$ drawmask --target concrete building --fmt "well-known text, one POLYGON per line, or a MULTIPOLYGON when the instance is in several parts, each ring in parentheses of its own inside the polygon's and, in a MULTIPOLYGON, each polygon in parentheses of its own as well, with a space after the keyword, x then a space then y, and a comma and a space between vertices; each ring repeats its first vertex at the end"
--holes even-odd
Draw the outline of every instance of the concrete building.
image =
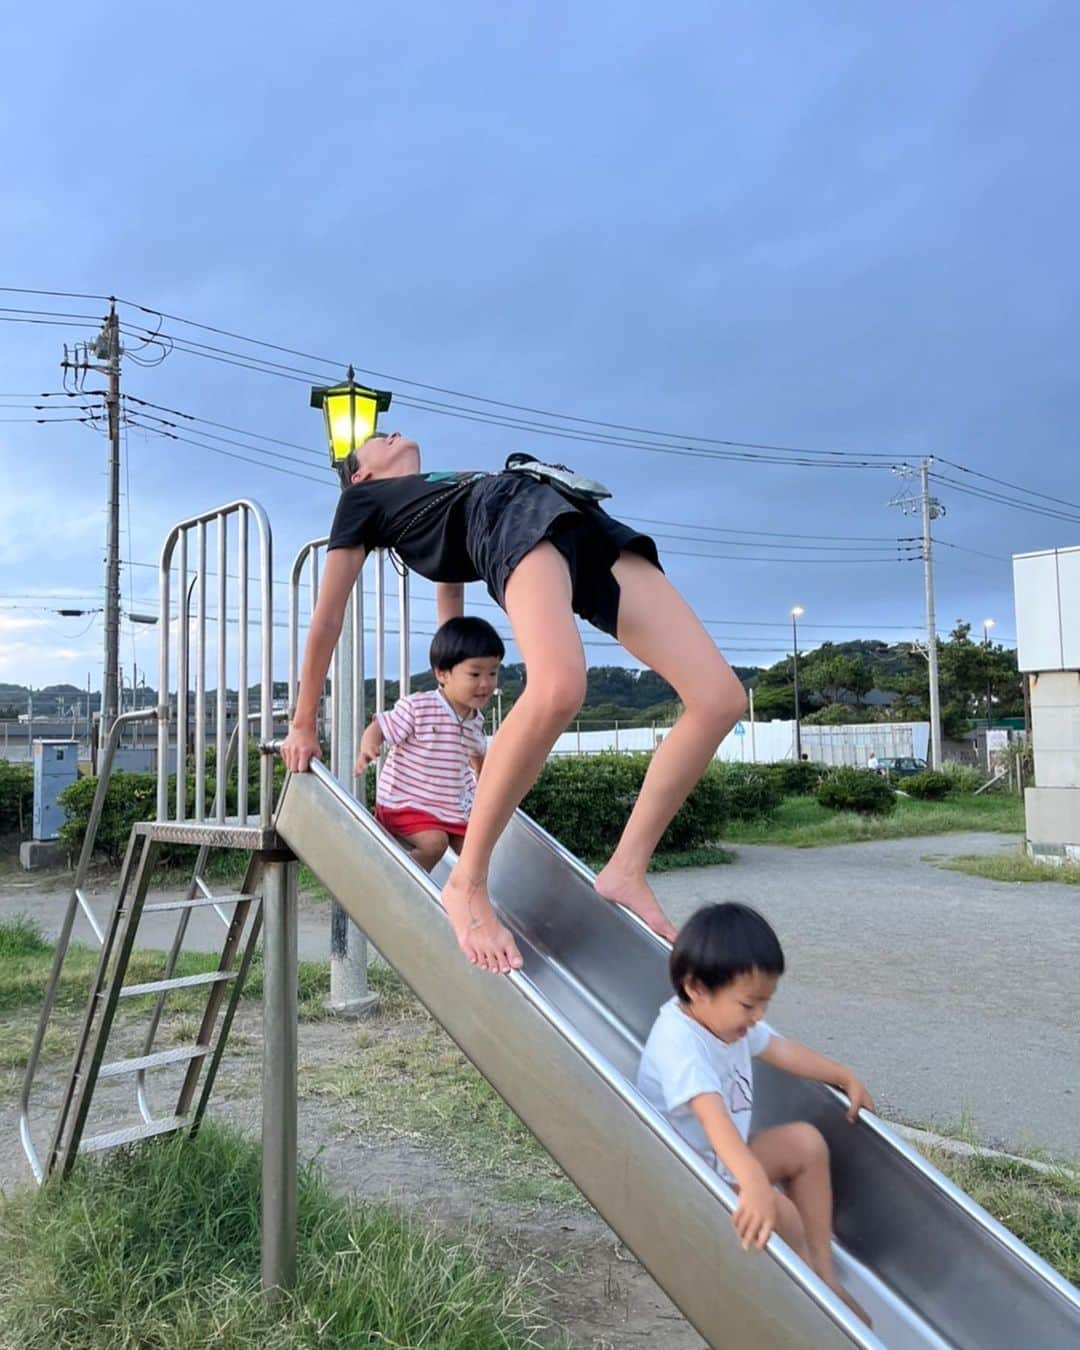
POLYGON ((1025 793, 1027 850, 1033 858, 1051 863, 1080 862, 1080 546, 1014 556, 1013 560, 1019 668, 1029 679, 1035 783, 1025 793))

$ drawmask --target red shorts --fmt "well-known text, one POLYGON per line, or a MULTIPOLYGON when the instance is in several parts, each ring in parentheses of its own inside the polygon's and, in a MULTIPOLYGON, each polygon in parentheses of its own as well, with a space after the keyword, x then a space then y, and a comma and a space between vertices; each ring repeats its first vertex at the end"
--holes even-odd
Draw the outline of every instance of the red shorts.
POLYGON ((377 805, 375 809, 375 818, 384 828, 397 837, 409 837, 424 831, 439 831, 447 834, 452 844, 458 849, 463 840, 467 829, 467 822, 448 823, 440 820, 425 811, 413 807, 391 808, 377 805))

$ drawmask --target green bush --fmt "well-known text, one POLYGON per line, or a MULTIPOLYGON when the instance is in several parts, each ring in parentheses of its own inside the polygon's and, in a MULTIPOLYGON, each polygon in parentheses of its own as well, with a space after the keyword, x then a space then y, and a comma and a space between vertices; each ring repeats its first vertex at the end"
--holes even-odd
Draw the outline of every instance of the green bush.
POLYGON ((962 764, 955 762, 946 762, 938 772, 949 779, 952 794, 969 794, 973 793, 984 785, 988 776, 980 769, 974 766, 962 764))
MULTIPOLYGON (((103 811, 96 835, 95 850, 106 854, 111 861, 119 862, 123 857, 133 825, 140 821, 153 820, 156 815, 156 793, 157 779, 155 774, 118 771, 110 777, 103 811)), ((59 802, 68 813, 67 820, 60 828, 59 837, 74 855, 81 850, 87 828, 98 781, 95 776, 78 779, 60 794, 59 802)))
POLYGON ((865 814, 887 814, 895 810, 896 800, 893 790, 883 776, 873 771, 841 766, 832 769, 816 788, 815 795, 820 804, 835 811, 849 811, 865 814))
POLYGON ((761 766, 736 762, 715 762, 707 771, 707 776, 715 775, 723 789, 722 813, 725 820, 750 821, 759 820, 772 814, 785 794, 768 770, 770 766, 761 766))
MULTIPOLYGON (((132 773, 118 770, 111 776, 95 841, 95 853, 105 854, 114 864, 122 860, 133 824, 156 819, 157 775, 152 773, 132 773)), ((58 836, 73 855, 81 851, 99 779, 88 777, 79 780, 63 791, 58 799, 69 815, 58 836)), ((251 742, 248 764, 248 813, 257 811, 260 757, 256 742, 251 742)), ((198 849, 183 845, 164 845, 159 855, 162 862, 174 865, 193 863, 198 849)), ((211 813, 216 790, 214 746, 207 748, 205 803, 207 815, 211 813)), ((233 765, 226 786, 226 813, 233 816, 237 809, 238 767, 233 765)), ((189 759, 185 785, 186 813, 189 818, 195 813, 195 786, 193 764, 189 759)), ((273 794, 276 799, 284 779, 284 764, 279 755, 274 757, 273 794)), ((168 805, 170 816, 176 812, 176 775, 170 775, 168 782, 168 805)))
POLYGON ((815 762, 795 760, 775 762, 761 766, 775 787, 781 797, 812 795, 828 771, 827 766, 815 762))
POLYGON ((940 800, 950 795, 956 790, 950 776, 942 772, 930 770, 902 779, 898 784, 899 789, 912 797, 923 800, 940 800))
MULTIPOLYGON (((573 853, 595 860, 609 854, 617 843, 640 789, 651 758, 648 754, 619 754, 607 752, 596 755, 550 759, 522 804, 524 810, 573 853)), ((720 838, 725 820, 758 818, 774 809, 779 797, 766 775, 749 765, 713 763, 709 766, 660 840, 658 852, 685 851, 720 838)))
POLYGON ((29 835, 32 819, 33 787, 33 770, 30 764, 12 763, 0 759, 0 834, 16 833, 20 836, 29 835))

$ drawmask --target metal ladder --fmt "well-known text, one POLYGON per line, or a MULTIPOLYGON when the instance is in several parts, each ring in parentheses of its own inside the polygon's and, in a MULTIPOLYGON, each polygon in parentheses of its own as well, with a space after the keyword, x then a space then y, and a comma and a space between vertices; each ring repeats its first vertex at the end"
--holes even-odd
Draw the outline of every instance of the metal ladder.
POLYGON ((102 756, 95 795, 24 1078, 20 1102, 20 1138, 37 1181, 69 1172, 79 1152, 105 1149, 184 1129, 194 1133, 206 1109, 262 925, 263 867, 291 859, 279 846, 272 824, 272 767, 267 752, 273 733, 271 538, 266 514, 258 504, 243 498, 179 523, 165 537, 159 575, 159 707, 122 714, 112 725, 102 756), (126 725, 153 718, 158 724, 157 819, 136 825, 129 839, 112 913, 104 929, 96 920, 84 890, 120 737, 126 725), (35 1146, 30 1115, 33 1088, 75 921, 81 908, 102 947, 71 1066, 44 1158, 35 1146), (209 811, 206 802, 207 526, 217 529, 217 640, 216 789, 209 811), (142 916, 175 910, 178 924, 158 979, 125 984, 142 916), (196 976, 175 974, 193 910, 213 907, 226 929, 216 969, 196 976), (128 1075, 134 1075, 139 1122, 86 1136, 87 1120, 99 1080, 128 1075), (195 868, 183 899, 145 903, 155 859, 162 843, 191 844, 200 848, 195 868), (257 538, 260 578, 261 679, 259 712, 248 710, 248 538, 251 525, 257 538), (194 1042, 181 1047, 154 1048, 170 993, 205 987, 206 997, 194 1042), (146 996, 154 999, 140 1054, 106 1061, 105 1054, 121 1001, 146 996), (238 580, 237 717, 231 736, 226 736, 226 630, 229 580, 238 580), (250 857, 241 890, 215 895, 205 873, 214 849, 244 850, 250 857), (149 1076, 154 1069, 186 1066, 175 1102, 165 1114, 156 1114, 150 1101, 149 1076), (189 666, 195 680, 194 813, 189 815, 186 800, 189 666), (175 673, 176 712, 170 707, 170 592, 173 568, 178 574, 179 615, 175 673), (249 727, 257 721, 261 746, 257 812, 248 815, 249 727), (226 817, 227 776, 238 761, 237 815, 226 817), (169 756, 174 717, 177 749, 175 806, 170 809, 169 756), (237 577, 229 575, 229 521, 236 525, 237 577), (194 540, 197 570, 188 585, 188 544, 194 540), (196 629, 194 661, 189 650, 191 621, 196 629), (195 591, 196 613, 189 613, 195 591))
MULTIPOLYGON (((252 853, 240 891, 215 894, 205 875, 213 845, 202 843, 184 898, 146 904, 146 896, 160 842, 175 831, 152 822, 136 825, 129 840, 111 915, 104 930, 94 919, 83 890, 121 731, 127 722, 156 715, 146 712, 117 718, 103 757, 96 793, 65 920, 55 947, 53 964, 23 1084, 20 1120, 21 1141, 37 1180, 69 1172, 79 1152, 97 1151, 186 1128, 195 1133, 207 1106, 242 989, 260 935, 262 854, 252 853), (102 946, 71 1068, 44 1160, 33 1143, 29 1112, 33 1083, 54 1006, 77 909, 83 910, 102 946), (124 984, 143 914, 177 912, 177 927, 159 979, 141 983, 124 984), (84 1137, 84 1130, 98 1080, 134 1074, 140 1122, 84 1137), (214 908, 226 929, 217 969, 200 975, 175 975, 192 912, 201 908, 214 908), (194 1044, 162 1050, 154 1048, 169 994, 179 989, 205 987, 208 992, 194 1044), (104 1056, 121 999, 156 995, 139 1055, 105 1062, 104 1056), (154 1069, 183 1064, 188 1065, 173 1109, 163 1115, 155 1114, 149 1098, 148 1074, 154 1069)), ((231 765, 237 737, 234 729, 223 782, 231 765)))

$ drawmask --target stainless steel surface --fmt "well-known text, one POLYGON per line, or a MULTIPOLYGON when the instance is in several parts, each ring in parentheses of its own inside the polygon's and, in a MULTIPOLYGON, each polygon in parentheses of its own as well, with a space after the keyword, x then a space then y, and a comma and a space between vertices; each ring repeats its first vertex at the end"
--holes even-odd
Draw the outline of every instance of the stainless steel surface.
POLYGON ((205 1056, 211 1047, 207 1045, 195 1045, 150 1053, 135 1057, 103 1063, 98 1072, 99 1079, 118 1076, 123 1074, 144 1072, 149 1069, 185 1062, 205 1056))
POLYGON ((189 1123, 182 1117, 166 1117, 151 1122, 126 1127, 86 1137, 81 1141, 80 1152, 95 1152, 118 1147, 152 1137, 174 1132, 189 1123))
POLYGON ((90 926, 99 945, 104 941, 104 933, 90 904, 80 887, 76 887, 74 893, 85 918, 90 926))
POLYGON ((264 1021, 262 1159, 262 1236, 261 1273, 262 1287, 271 1296, 294 1285, 296 1276, 297 1204, 297 1056, 298 1034, 297 954, 297 864, 293 861, 267 861, 263 875, 264 961, 263 1017, 264 1021))
POLYGON ((238 517, 237 552, 238 593, 237 598, 237 686, 238 696, 236 725, 240 733, 237 754, 237 819, 241 825, 246 824, 248 815, 249 735, 249 668, 248 651, 249 599, 248 512, 242 509, 238 517))
MULTIPOLYGON (((330 772, 349 791, 356 791, 358 780, 354 767, 359 735, 363 727, 364 687, 363 577, 358 577, 346 606, 341 635, 331 658, 330 731, 330 772)), ((337 1013, 363 1014, 371 1010, 378 1001, 367 986, 368 951, 365 937, 334 900, 331 904, 329 941, 330 963, 330 993, 328 1006, 337 1013)), ((320 560, 327 538, 305 542, 294 560, 290 574, 289 615, 289 711, 295 707, 300 642, 300 593, 306 564, 308 569, 312 612, 317 601, 320 560)))
POLYGON ((797 1118, 816 1123, 831 1144, 837 1203, 838 1261, 848 1284, 876 1319, 874 1335, 852 1319, 817 1279, 775 1237, 761 1260, 745 1257, 727 1220, 735 1196, 639 1096, 632 1085, 641 1047, 660 1004, 669 996, 665 946, 631 916, 598 900, 588 871, 522 815, 516 816, 495 850, 492 891, 526 958, 522 975, 496 978, 467 967, 437 906, 436 886, 376 828, 367 813, 317 767, 287 780, 276 819, 279 833, 368 931, 374 942, 711 1343, 754 1347, 851 1344, 972 1350, 1062 1349, 1080 1344, 1080 1304, 1076 1291, 873 1117, 848 1125, 839 1095, 759 1066, 756 1126, 797 1118))
POLYGON ((409 574, 403 564, 399 564, 398 583, 399 637, 399 699, 407 696, 410 691, 410 641, 409 574))
MULTIPOLYGON (((97 830, 104 808, 114 757, 122 732, 127 725, 157 716, 155 710, 132 710, 116 719, 109 733, 99 765, 98 780, 65 916, 54 947, 54 957, 33 1042, 28 1057, 20 1094, 19 1127, 22 1146, 35 1177, 40 1182, 44 1177, 44 1168, 33 1140, 30 1113, 33 1086, 42 1047, 51 1017, 64 960, 68 949, 75 919, 80 908, 88 910, 83 891, 93 852, 97 830)), ((99 942, 104 943, 104 933, 94 919, 94 930, 99 942)))
POLYGON ((223 827, 213 823, 199 823, 193 820, 186 822, 151 822, 139 823, 135 828, 141 832, 149 833, 162 842, 202 845, 212 848, 233 848, 257 851, 276 847, 276 835, 274 829, 251 824, 244 826, 227 822, 223 827))
MULTIPOLYGON (((229 641, 229 519, 237 517, 237 585, 235 596, 239 626, 235 670, 238 693, 236 727, 245 729, 238 750, 237 824, 245 828, 250 820, 247 729, 253 715, 249 712, 251 623, 250 602, 250 533, 253 520, 258 541, 260 674, 258 723, 261 741, 273 736, 272 538, 266 513, 254 500, 238 499, 175 524, 164 541, 159 566, 158 778, 157 819, 162 823, 169 821, 169 753, 171 724, 170 690, 173 686, 170 644, 172 570, 175 564, 179 578, 176 665, 176 804, 172 815, 173 823, 182 823, 188 817, 186 787, 188 773, 185 759, 188 718, 188 686, 191 672, 190 589, 195 592, 194 809, 190 816, 196 825, 207 823, 206 781, 207 523, 214 522, 217 532, 215 753, 217 778, 225 778, 220 769, 232 748, 228 728, 229 641), (198 570, 188 587, 188 535, 194 530, 198 570)), ((273 765, 263 759, 259 776, 259 825, 265 836, 272 817, 273 765)), ((224 791, 217 793, 213 810, 214 824, 226 826, 227 798, 224 791)), ((244 846, 230 841, 222 846, 244 846)))
MULTIPOLYGON (((187 740, 189 719, 188 699, 189 687, 190 598, 187 577, 187 531, 180 534, 178 561, 178 643, 177 666, 176 735, 177 754, 176 767, 176 819, 182 821, 186 815, 187 740)), ((168 682, 161 682, 161 673, 169 671, 168 623, 158 622, 162 631, 159 649, 159 706, 165 709, 165 716, 159 715, 158 764, 167 763, 169 743, 168 710, 168 682)), ((157 818, 162 821, 168 818, 167 778, 159 773, 157 818)), ((162 588, 166 601, 168 597, 169 576, 166 571, 162 588)))
MULTIPOLYGON (((879 1345, 812 1274, 792 1280, 801 1263, 777 1240, 759 1261, 745 1256, 718 1201, 719 1180, 647 1109, 619 1070, 590 1041, 602 1017, 537 946, 522 938, 525 974, 496 978, 471 968, 461 957, 431 881, 376 826, 368 814, 317 764, 312 772, 287 779, 276 818, 279 833, 339 899, 463 1049, 650 1269, 704 1336, 715 1344, 755 1346, 755 1350, 879 1345)), ((622 916, 594 901, 619 948, 603 952, 604 966, 637 949, 645 951, 640 966, 664 962, 662 949, 622 916)), ((544 872, 549 882, 556 855, 550 854, 544 872)))
MULTIPOLYGON (((364 626, 364 597, 361 574, 354 587, 352 614, 353 645, 355 656, 355 667, 353 721, 357 746, 366 726, 366 672, 364 626)), ((354 796, 362 796, 364 775, 353 772, 351 778, 351 791, 354 796)))
MULTIPOLYGON (((195 697, 195 731, 194 760, 195 787, 194 818, 200 822, 205 816, 206 764, 206 674, 205 670, 206 612, 206 581, 207 549, 205 520, 200 520, 196 526, 198 569, 196 585, 195 697)), ((168 670, 159 679, 164 689, 168 689, 168 670)), ((180 634, 180 641, 188 642, 188 634, 180 634)), ((163 561, 162 572, 164 577, 166 569, 163 561)), ((159 783, 161 770, 159 763, 159 783)))
POLYGON ((185 988, 210 985, 235 979, 235 972, 215 971, 144 982, 122 987, 119 991, 119 997, 125 998, 185 988))
POLYGON ((227 801, 225 765, 228 733, 227 726, 227 635, 228 563, 227 514, 219 511, 217 518, 217 619, 216 647, 217 665, 215 725, 215 778, 217 785, 215 796, 215 817, 219 824, 225 822, 227 801))

